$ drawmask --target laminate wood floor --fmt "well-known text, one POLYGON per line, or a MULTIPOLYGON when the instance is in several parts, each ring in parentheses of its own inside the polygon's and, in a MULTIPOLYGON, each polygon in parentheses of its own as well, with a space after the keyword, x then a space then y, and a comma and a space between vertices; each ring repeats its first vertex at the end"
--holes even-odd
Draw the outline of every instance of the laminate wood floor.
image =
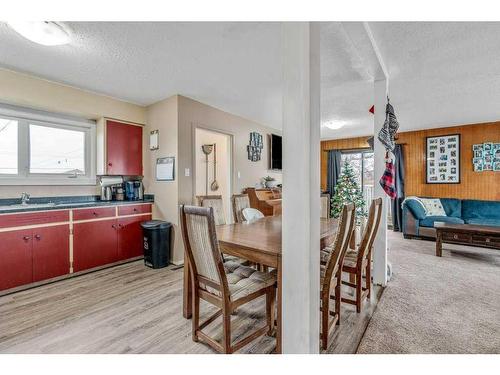
MULTIPOLYGON (((0 297, 0 352, 7 353, 214 353, 208 346, 191 340, 191 321, 182 318, 182 268, 171 267, 155 270, 145 267, 141 260, 0 297)), ((352 306, 343 306, 341 325, 331 334, 332 340, 328 353, 355 353, 362 336, 383 289, 376 288, 372 302, 368 303, 361 314, 356 314, 352 306)), ((265 324, 264 296, 257 300, 239 308, 232 321, 234 341, 248 332, 265 324)), ((271 353, 275 346, 275 338, 264 336, 242 349, 240 353, 271 353)), ((222 330, 220 318, 206 328, 209 334, 221 337, 222 330)), ((215 311, 212 306, 201 304, 202 319, 215 311)))

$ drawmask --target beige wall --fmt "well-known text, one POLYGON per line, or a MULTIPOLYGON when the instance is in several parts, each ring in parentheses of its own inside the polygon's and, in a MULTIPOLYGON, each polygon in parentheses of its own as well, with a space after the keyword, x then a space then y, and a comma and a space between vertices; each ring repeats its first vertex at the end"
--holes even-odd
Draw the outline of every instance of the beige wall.
MULTIPOLYGON (((0 69, 0 102, 53 112, 78 116, 96 120, 102 117, 106 117, 144 124, 146 120, 146 108, 140 106, 64 85, 16 72, 0 69)), ((97 186, 0 186, 0 198, 18 197, 24 190, 34 196, 59 196, 82 195, 91 195, 99 193, 97 186)))
POLYGON ((260 182, 261 178, 267 175, 274 177, 281 183, 281 173, 272 172, 268 170, 268 142, 267 135, 271 133, 279 134, 279 131, 261 125, 257 123, 212 107, 183 96, 179 96, 179 168, 182 172, 179 176, 179 201, 183 203, 192 203, 195 195, 193 183, 193 158, 193 150, 194 128, 199 127, 233 135, 233 162, 234 168, 232 190, 231 194, 239 193, 246 187, 253 187, 260 182), (249 142, 249 134, 254 131, 258 132, 264 136, 264 148, 262 152, 262 159, 258 162, 249 161, 247 155, 247 146, 249 142), (191 168, 191 177, 184 176, 185 168, 191 168), (237 177, 240 171, 240 178, 237 177))
POLYGON ((231 194, 240 192, 244 187, 253 186, 264 176, 271 175, 281 182, 281 173, 274 173, 268 170, 268 154, 267 133, 280 133, 275 130, 209 106, 182 96, 174 96, 147 107, 147 123, 144 134, 144 180, 146 193, 151 193, 155 195, 155 203, 154 218, 163 219, 174 224, 175 241, 171 258, 174 263, 178 264, 183 262, 184 250, 179 224, 178 205, 183 203, 188 204, 193 204, 196 193, 195 188, 196 169, 194 159, 195 131, 197 127, 213 130, 232 135, 233 141, 233 178, 231 194), (174 182, 155 182, 154 167, 156 158, 165 156, 176 156, 175 172, 176 178, 174 182), (261 161, 257 162, 248 161, 246 147, 249 141, 249 134, 252 130, 262 134, 265 139, 265 143, 261 161), (160 139, 160 148, 156 151, 150 151, 148 141, 149 131, 159 129, 160 139), (190 176, 185 176, 185 169, 190 169, 190 176), (236 177, 239 170, 241 178, 236 177))
POLYGON ((195 195, 221 195, 223 200, 226 222, 231 224, 233 221, 230 198, 231 196, 231 180, 232 176, 231 153, 231 143, 232 137, 228 135, 199 128, 195 130, 195 158, 196 182, 195 195), (216 144, 215 148, 208 156, 208 191, 207 193, 206 179, 207 173, 206 164, 206 157, 201 148, 206 144, 216 144), (214 159, 216 151, 216 177, 218 188, 214 191, 210 188, 214 179, 214 159))
POLYGON ((144 143, 143 147, 144 171, 144 180, 145 192, 151 194, 155 194, 155 202, 153 214, 153 218, 169 221, 174 225, 173 253, 171 254, 171 258, 174 263, 182 263, 183 257, 183 249, 180 229, 179 225, 178 204, 178 102, 178 96, 174 96, 147 107, 147 113, 146 126, 144 130, 144 143), (157 158, 174 156, 176 158, 175 162, 174 181, 156 181, 155 168, 157 158), (149 133, 153 130, 159 130, 159 149, 154 151, 149 150, 149 133))

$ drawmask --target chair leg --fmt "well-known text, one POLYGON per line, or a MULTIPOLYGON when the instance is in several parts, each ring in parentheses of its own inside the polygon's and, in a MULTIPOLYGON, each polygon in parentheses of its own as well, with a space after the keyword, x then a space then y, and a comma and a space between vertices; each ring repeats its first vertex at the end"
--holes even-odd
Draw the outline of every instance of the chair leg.
POLYGON ((267 292, 266 295, 266 313, 268 329, 268 335, 272 335, 274 328, 274 323, 275 317, 274 319, 275 301, 275 289, 274 287, 270 287, 267 292))
POLYGON ((329 323, 329 297, 327 293, 325 298, 324 294, 322 297, 322 307, 321 314, 322 318, 321 327, 321 346, 323 350, 326 350, 328 346, 329 323))
POLYGON ((340 313, 341 307, 341 291, 342 279, 341 281, 342 272, 340 271, 337 276, 337 282, 335 288, 335 313, 337 314, 338 318, 336 324, 336 325, 340 325, 341 311, 340 313))
POLYGON ((200 305, 200 300, 197 289, 192 292, 192 339, 194 342, 198 342, 199 319, 200 315, 199 313, 200 305))
POLYGON ((227 354, 231 354, 232 352, 231 341, 231 313, 229 309, 225 306, 223 308, 223 341, 224 353, 227 354))
POLYGON ((356 312, 359 313, 361 312, 362 294, 362 270, 360 269, 359 268, 356 274, 356 312))
POLYGON ((368 299, 372 298, 371 297, 371 263, 369 260, 367 265, 365 273, 366 275, 366 287, 368 291, 367 296, 368 299))

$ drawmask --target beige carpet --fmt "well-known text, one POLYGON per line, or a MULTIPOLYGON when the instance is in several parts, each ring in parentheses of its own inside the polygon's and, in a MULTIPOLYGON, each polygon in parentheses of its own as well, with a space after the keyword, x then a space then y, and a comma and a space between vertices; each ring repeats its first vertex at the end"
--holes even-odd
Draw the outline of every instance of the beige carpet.
POLYGON ((435 243, 430 241, 403 239, 401 234, 389 232, 389 259, 393 267, 393 278, 385 290, 358 348, 358 353, 500 353, 500 251, 471 247, 443 244, 443 257, 439 258, 434 255, 435 243))

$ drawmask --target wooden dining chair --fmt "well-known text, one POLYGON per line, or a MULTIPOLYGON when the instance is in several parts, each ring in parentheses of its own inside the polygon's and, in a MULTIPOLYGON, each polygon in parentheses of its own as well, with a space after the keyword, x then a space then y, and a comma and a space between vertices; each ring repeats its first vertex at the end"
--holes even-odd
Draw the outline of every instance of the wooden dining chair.
POLYGON ((205 195, 203 196, 197 196, 196 198, 199 206, 204 207, 213 207, 214 211, 215 221, 216 225, 222 225, 226 224, 226 219, 224 211, 223 200, 221 195, 205 195))
POLYGON ((232 203, 233 215, 235 223, 240 223, 244 221, 246 221, 245 220, 242 213, 243 209, 251 207, 250 206, 250 202, 248 194, 234 194, 232 197, 232 203))
POLYGON ((321 194, 320 201, 321 205, 320 212, 320 217, 323 218, 330 218, 330 194, 321 194))
POLYGON ((378 198, 373 200, 370 206, 367 223, 364 230, 360 243, 356 250, 348 250, 345 256, 342 271, 349 274, 349 281, 343 281, 342 283, 350 287, 355 289, 355 299, 341 298, 342 301, 356 306, 356 311, 361 313, 362 301, 366 298, 370 299, 371 293, 371 259, 373 243, 377 233, 380 223, 382 211, 382 198, 378 198), (365 286, 362 286, 363 272, 365 276, 365 286))
POLYGON ((191 273, 193 306, 192 325, 192 337, 195 342, 201 340, 217 351, 223 353, 232 353, 240 349, 262 335, 271 333, 274 327, 274 311, 276 284, 276 273, 268 273, 260 272, 252 268, 232 263, 224 263, 222 258, 217 239, 213 207, 199 207, 182 205, 180 209, 181 213, 181 225, 184 241, 186 258, 189 263, 191 273), (261 296, 266 296, 266 324, 233 344, 231 336, 231 314, 240 306, 261 296), (221 343, 204 333, 203 329, 222 315, 223 324, 223 342, 221 343), (200 324, 200 298, 217 307, 218 311, 200 324))
POLYGON ((333 244, 321 250, 321 263, 320 267, 321 285, 321 332, 320 336, 322 349, 326 350, 328 346, 328 338, 331 327, 340 323, 341 279, 342 266, 343 260, 348 248, 349 241, 353 231, 355 215, 355 208, 354 204, 348 204, 343 207, 340 217, 337 232, 333 244), (334 286, 334 291, 335 307, 334 311, 330 311, 330 300, 332 296, 331 289, 334 286))

